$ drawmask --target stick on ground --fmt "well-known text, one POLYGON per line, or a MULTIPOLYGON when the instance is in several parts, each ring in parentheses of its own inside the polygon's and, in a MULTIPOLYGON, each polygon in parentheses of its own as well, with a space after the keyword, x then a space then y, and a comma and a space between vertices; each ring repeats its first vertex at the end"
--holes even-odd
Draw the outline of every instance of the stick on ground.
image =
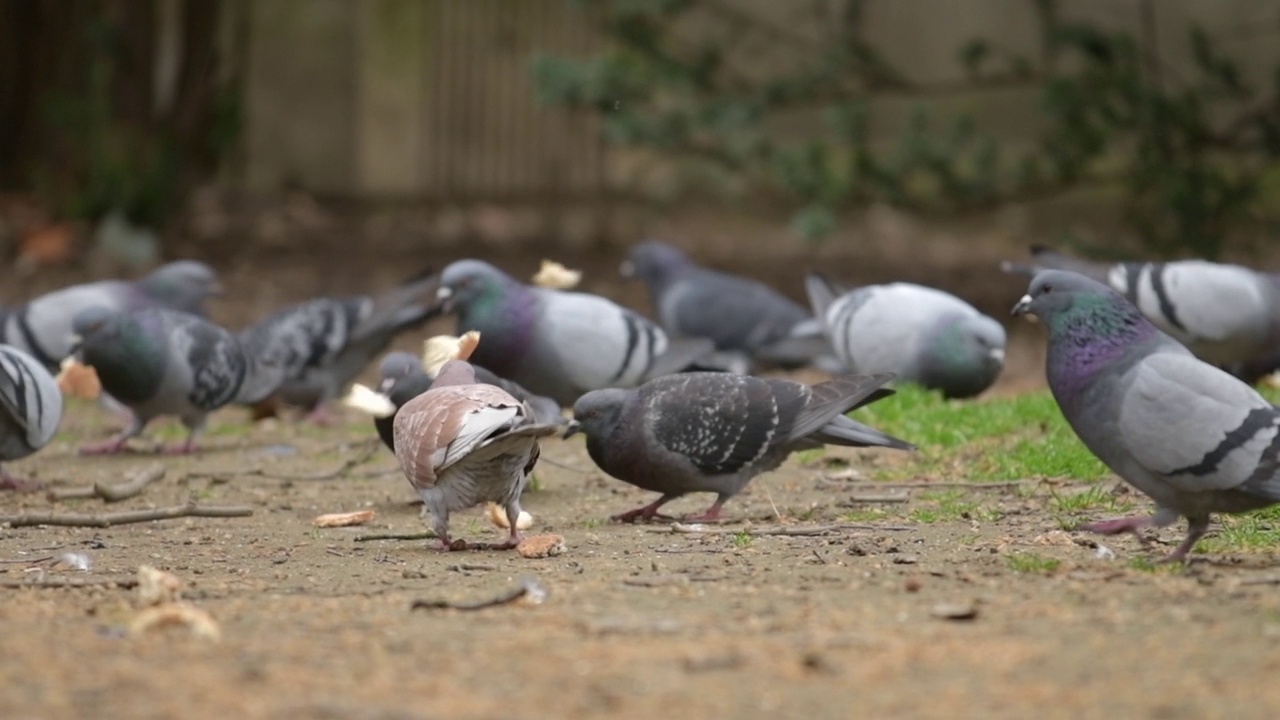
POLYGON ((245 517, 253 515, 253 509, 243 506, 203 506, 193 503, 148 510, 135 510, 110 513, 35 513, 16 515, 0 515, 0 526, 6 525, 12 528, 45 525, 75 527, 103 527, 184 517, 245 517))
POLYGON ((125 482, 118 484, 109 484, 99 481, 90 486, 54 489, 49 491, 48 496, 50 500, 55 501, 70 499, 100 498, 109 503, 117 502, 137 496, 149 485, 164 477, 166 471, 163 465, 155 464, 136 472, 125 482))

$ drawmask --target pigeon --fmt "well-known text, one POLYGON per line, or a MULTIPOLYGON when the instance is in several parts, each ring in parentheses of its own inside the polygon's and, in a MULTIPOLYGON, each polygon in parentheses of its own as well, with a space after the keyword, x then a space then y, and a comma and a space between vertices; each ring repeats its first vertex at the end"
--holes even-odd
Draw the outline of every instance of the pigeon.
POLYGON ((538 394, 548 396, 562 405, 570 405, 584 392, 607 387, 634 387, 645 380, 685 369, 714 350, 712 342, 702 339, 670 341, 660 327, 640 315, 597 295, 530 286, 519 282, 488 263, 472 259, 454 262, 442 271, 439 295, 447 311, 457 313, 458 334, 475 329, 485 338, 469 361, 538 394))
POLYGON ((1037 274, 1012 312, 1037 316, 1049 331, 1046 373, 1051 391, 1068 423, 1086 446, 1116 474, 1155 501, 1158 510, 1151 516, 1121 518, 1085 525, 1083 529, 1105 534, 1139 531, 1148 526, 1164 527, 1184 516, 1189 520, 1186 538, 1165 560, 1182 561, 1206 532, 1212 512, 1244 512, 1280 502, 1280 411, 1244 382, 1202 360, 1147 319, 1141 311, 1113 289, 1077 273, 1049 270, 1037 274))
POLYGON ((1001 265, 1006 272, 1033 275, 1041 269, 1058 269, 1079 272, 1108 285, 1138 307, 1153 324, 1186 346, 1198 357, 1221 367, 1251 384, 1280 367, 1280 275, 1259 272, 1242 266, 1195 260, 1156 262, 1096 263, 1067 256, 1041 246, 1032 246, 1033 262, 1027 265, 1006 262, 1001 265))
POLYGON ((394 419, 400 408, 413 399, 429 390, 434 379, 426 374, 420 358, 409 352, 398 351, 385 355, 379 366, 380 383, 377 390, 390 401, 395 410, 390 415, 374 415, 374 425, 379 437, 385 446, 394 453, 395 449, 394 436, 394 419))
POLYGON ((718 497, 706 512, 688 520, 716 521, 725 502, 742 490, 753 477, 776 468, 793 452, 832 444, 856 447, 886 447, 911 450, 915 446, 848 418, 845 413, 894 393, 882 386, 894 377, 889 373, 862 376, 846 375, 813 386, 791 381, 725 373, 693 372, 654 379, 635 389, 603 389, 584 394, 573 406, 574 423, 565 431, 565 438, 582 431, 591 459, 610 476, 662 495, 653 503, 612 517, 620 522, 654 519, 663 505, 689 492, 714 492, 718 497))
POLYGON ((893 372, 902 380, 940 391, 948 398, 966 398, 978 395, 993 383, 1003 367, 1007 331, 1001 324, 955 296, 933 288, 903 282, 865 286, 840 293, 826 278, 813 272, 805 278, 806 289, 815 312, 846 369, 856 373, 893 372))
POLYGON ((111 310, 126 311, 160 307, 184 311, 203 317, 207 315, 205 304, 206 299, 221 292, 215 272, 203 263, 187 260, 167 263, 137 281, 107 280, 73 286, 42 295, 21 306, 10 308, 0 315, 0 341, 22 349, 37 359, 51 372, 56 372, 62 360, 71 355, 72 339, 72 322, 77 313, 91 307, 100 307, 111 310))
POLYGON ((328 421, 328 402, 338 397, 373 358, 384 350, 402 332, 422 324, 439 313, 436 300, 437 279, 433 276, 419 276, 382 295, 345 298, 317 298, 279 310, 239 333, 240 342, 255 356, 285 369, 286 379, 275 395, 285 403, 306 408, 312 420, 322 424, 328 421))
MULTIPOLYGON (((24 351, 10 346, 0 345, 0 460, 14 460, 29 456, 46 445, 57 431, 63 410, 62 395, 53 377, 41 363, 24 351)), ((38 486, 25 480, 12 476, 0 468, 0 488, 15 490, 31 489, 38 486)))
POLYGON ((660 241, 650 240, 634 245, 620 269, 622 276, 641 280, 648 288, 656 314, 664 330, 672 337, 699 337, 711 339, 718 351, 743 353, 757 364, 792 368, 807 365, 817 353, 830 353, 830 346, 819 332, 804 340, 797 329, 812 318, 808 310, 760 282, 700 267, 680 250, 660 241))
POLYGON ((395 454, 407 479, 422 498, 425 510, 432 514, 432 527, 444 550, 458 549, 448 533, 449 513, 489 501, 504 508, 511 532, 508 541, 500 547, 513 547, 522 540, 518 529, 521 495, 539 456, 539 438, 556 433, 557 427, 535 423, 529 407, 496 386, 477 383, 470 363, 454 359, 444 364, 430 389, 407 402, 395 415, 393 431, 395 454))
POLYGON ((140 432, 151 419, 163 415, 177 415, 190 432, 185 442, 165 451, 185 454, 195 450, 195 441, 209 413, 232 402, 252 403, 274 392, 284 378, 284 368, 267 363, 246 351, 232 333, 192 314, 158 307, 127 313, 94 306, 77 314, 71 326, 80 339, 75 354, 81 362, 94 368, 105 392, 130 409, 134 418, 124 432, 105 443, 83 447, 82 454, 110 454, 122 451, 127 440, 140 432))

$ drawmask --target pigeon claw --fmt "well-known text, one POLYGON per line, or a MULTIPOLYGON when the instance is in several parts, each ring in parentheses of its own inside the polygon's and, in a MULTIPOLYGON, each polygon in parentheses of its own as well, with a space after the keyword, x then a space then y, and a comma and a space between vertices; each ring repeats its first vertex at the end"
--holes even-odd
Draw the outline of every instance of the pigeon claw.
POLYGON ((4 473, 0 473, 0 491, 10 491, 18 493, 29 493, 44 490, 46 486, 43 482, 20 478, 4 473))
POLYGON ((99 443, 93 443, 80 447, 79 454, 90 456, 119 454, 123 452, 125 448, 125 439, 114 439, 99 443))
POLYGON ((1132 533, 1145 543, 1145 538, 1141 535, 1140 531, 1152 525, 1151 517, 1135 516, 1098 521, 1079 525, 1074 529, 1105 535, 1116 535, 1126 533, 1132 533))

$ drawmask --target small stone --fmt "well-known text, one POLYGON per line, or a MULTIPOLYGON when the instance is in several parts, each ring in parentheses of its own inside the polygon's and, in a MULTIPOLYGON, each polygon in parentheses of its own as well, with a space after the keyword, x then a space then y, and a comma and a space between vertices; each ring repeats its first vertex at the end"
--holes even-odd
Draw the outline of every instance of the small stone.
POLYGON ((906 554, 908 555, 900 555, 893 558, 893 564, 900 564, 907 565, 916 564, 918 561, 918 556, 906 554))
POLYGON ((931 616, 941 619, 952 620, 970 620, 975 619, 978 615, 977 605, 972 602, 959 602, 957 603, 940 603, 932 607, 930 611, 931 616))
POLYGON ((904 589, 910 593, 917 593, 922 587, 922 580, 916 577, 911 577, 906 580, 904 584, 904 589))

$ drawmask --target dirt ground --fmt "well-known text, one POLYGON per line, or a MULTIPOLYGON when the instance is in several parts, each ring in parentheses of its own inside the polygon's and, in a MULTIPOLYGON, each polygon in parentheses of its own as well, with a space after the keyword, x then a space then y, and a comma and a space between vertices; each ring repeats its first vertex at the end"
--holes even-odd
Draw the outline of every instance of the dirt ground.
MULTIPOLYGON (((1276 717, 1280 710, 1280 573, 1275 552, 1200 557, 1184 570, 1153 572, 1131 568, 1130 560, 1167 551, 1123 539, 1106 542, 1116 558, 1101 557, 1089 538, 1061 532, 1045 508, 1050 488, 1041 482, 964 491, 1001 516, 921 524, 904 520, 930 487, 869 488, 797 459, 756 481, 727 507, 730 522, 702 534, 609 523, 607 517, 652 499, 596 471, 579 440, 547 440, 535 487, 524 496, 539 533, 561 534, 566 552, 538 561, 491 549, 441 553, 427 540, 361 540, 366 535, 423 532, 413 494, 366 420, 347 414, 334 429, 271 421, 249 429, 243 410, 219 412, 199 456, 169 459, 147 452, 161 439, 175 439, 175 426, 158 426, 129 455, 81 459, 75 448, 112 430, 114 419, 91 403, 70 404, 62 433, 44 452, 10 466, 57 489, 120 481, 159 462, 167 473, 138 497, 109 506, 96 499, 52 501, 42 493, 4 496, 5 513, 106 512, 197 503, 249 506, 252 517, 176 519, 106 528, 26 527, 0 529, 0 629, 0 718, 210 718, 962 717, 1276 717), (222 639, 211 642, 177 628, 128 633, 141 608, 131 582, 141 564, 169 571, 185 582, 184 598, 216 619, 222 639), (479 610, 410 609, 415 600, 479 601, 500 595, 529 578, 548 592, 541 604, 507 604, 479 610), (322 512, 376 510, 376 520, 360 528, 316 529, 311 520, 322 512), (1015 569, 1020 552, 1061 560, 1054 571, 1015 569), (823 528, 813 535, 751 535, 748 530, 823 528), (885 519, 849 524, 848 515, 886 508, 885 519), (88 561, 87 571, 70 566, 68 552, 88 561), (31 582, 85 587, 11 587, 31 582)), ((218 308, 229 317, 324 288, 345 291, 395 275, 404 256, 323 273, 277 263, 278 277, 240 258, 225 264, 233 295, 218 308)), ((994 393, 1016 392, 1039 384, 1039 338, 1020 330, 1010 350, 1011 368, 994 393)), ((983 306, 1012 305, 1017 283, 962 269, 983 306)), ((456 534, 471 540, 499 540, 500 532, 473 510, 453 518, 456 534)), ((895 461, 890 452, 840 453, 857 469, 895 461)), ((672 505, 674 513, 698 511, 710 498, 697 495, 672 505)), ((610 288, 641 306, 635 288, 610 288)), ((1181 528, 1161 532, 1163 543, 1177 542, 1181 528)), ((803 272, 798 265, 774 270, 787 276, 803 272)))

